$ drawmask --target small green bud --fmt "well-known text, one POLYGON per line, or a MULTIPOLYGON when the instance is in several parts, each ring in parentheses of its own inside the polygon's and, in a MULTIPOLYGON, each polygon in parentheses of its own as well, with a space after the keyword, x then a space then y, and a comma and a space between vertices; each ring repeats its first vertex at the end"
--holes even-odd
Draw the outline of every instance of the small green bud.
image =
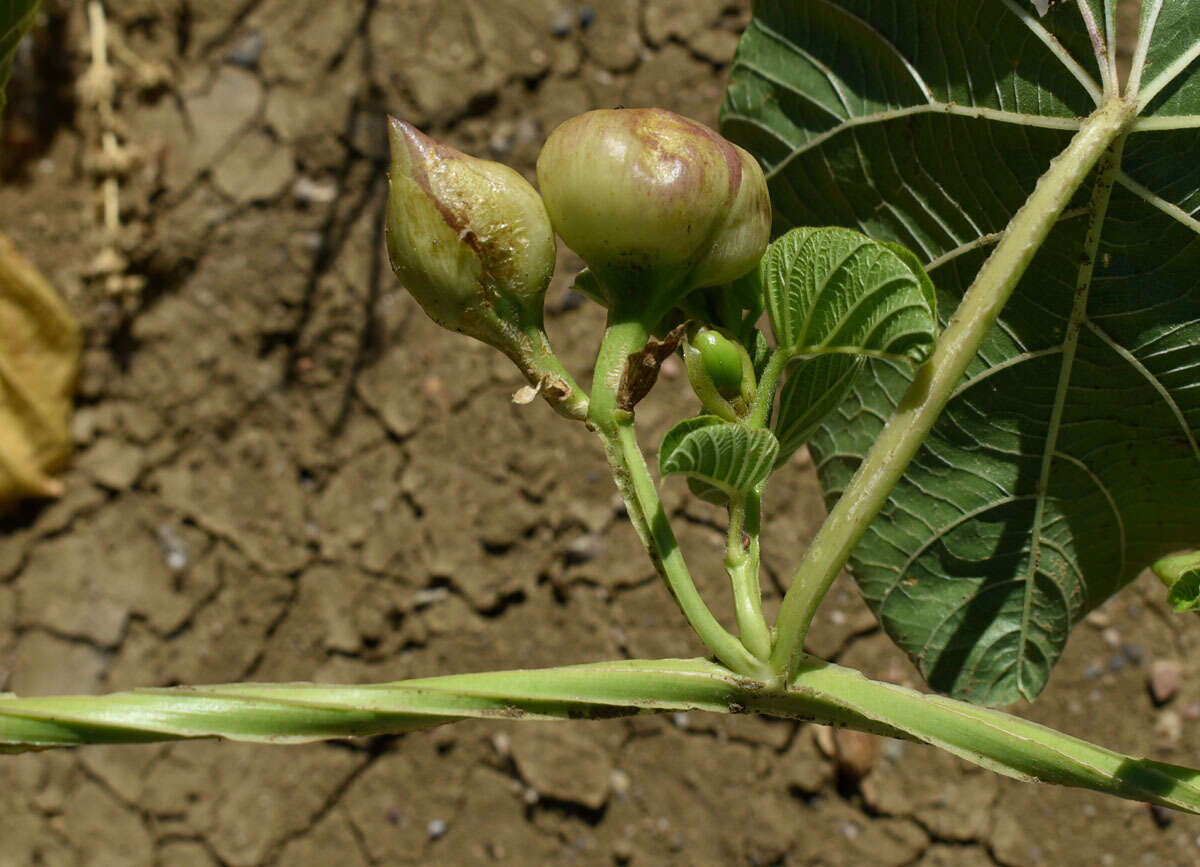
POLYGON ((396 275, 429 316, 443 327, 471 335, 512 355, 521 333, 540 329, 545 292, 553 272, 556 256, 554 233, 545 207, 538 193, 519 173, 501 164, 472 157, 423 135, 414 126, 392 117, 390 124, 391 161, 386 239, 390 262, 396 275))
POLYGON ((706 410, 728 421, 734 421, 746 414, 754 399, 756 386, 753 364, 748 353, 742 345, 711 328, 701 328, 690 336, 683 350, 685 365, 690 383, 706 410))
POLYGON ((769 239, 771 212, 765 177, 754 158, 707 127, 663 109, 595 110, 566 121, 553 131, 543 147, 537 163, 538 181, 556 231, 605 286, 613 305, 646 317, 652 325, 693 289, 730 282, 752 268, 761 258, 769 239))
POLYGON ((697 335, 692 345, 697 348, 705 372, 715 388, 724 395, 739 395, 743 377, 742 355, 735 344, 715 330, 703 329, 697 335))

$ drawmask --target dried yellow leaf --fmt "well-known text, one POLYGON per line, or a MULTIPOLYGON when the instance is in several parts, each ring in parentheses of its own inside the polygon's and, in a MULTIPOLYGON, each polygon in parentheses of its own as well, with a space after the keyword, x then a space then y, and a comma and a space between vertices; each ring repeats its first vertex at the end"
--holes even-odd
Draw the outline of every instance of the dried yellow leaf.
POLYGON ((69 422, 81 348, 80 326, 56 291, 5 235, 0 233, 0 511, 20 498, 58 496, 63 486, 51 475, 64 467, 71 453, 69 422))

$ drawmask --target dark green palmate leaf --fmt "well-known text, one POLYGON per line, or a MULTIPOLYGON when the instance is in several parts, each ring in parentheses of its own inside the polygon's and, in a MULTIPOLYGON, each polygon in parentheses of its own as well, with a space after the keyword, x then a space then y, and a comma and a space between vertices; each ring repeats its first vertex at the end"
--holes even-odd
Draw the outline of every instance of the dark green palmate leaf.
MULTIPOLYGON (((665 435, 659 451, 660 475, 683 474, 702 483, 701 490, 706 491, 711 485, 729 497, 749 493, 771 473, 779 450, 779 443, 770 431, 750 428, 742 424, 726 422, 715 416, 705 415, 681 421, 665 435)), ((714 492, 709 492, 705 499, 712 499, 714 492)))
POLYGON ((796 353, 840 352, 903 359, 919 364, 926 360, 933 348, 936 329, 936 305, 918 274, 887 244, 875 241, 855 231, 835 228, 794 228, 772 243, 761 261, 760 271, 767 309, 779 346, 796 353))
MULTIPOLYGON (((1143 36, 1129 82, 1143 108, 1125 143, 1107 211, 1093 204, 1094 178, 1084 184, 1045 242, 903 481, 853 554, 850 570, 887 630, 936 689, 988 704, 1034 697, 1044 687, 1075 623, 1162 555, 1196 544, 1200 518, 1200 64, 1200 0, 1143 0, 1143 36), (1091 222, 1100 230, 1095 251, 1084 246, 1091 222)), ((800 225, 839 224, 915 250, 936 284, 943 310, 952 311, 994 243, 1081 122, 1116 85, 1105 44, 1114 40, 1115 2, 1060 3, 1040 17, 1031 0, 924 0, 917 15, 910 0, 761 0, 736 56, 722 131, 760 156, 768 175, 778 232, 800 225)), ((873 359, 837 412, 826 419, 811 443, 828 499, 836 499, 913 378, 910 365, 873 359)))
POLYGON ((0 0, 0 115, 5 107, 5 94, 11 71, 11 67, 18 43, 32 26, 40 0, 0 0))

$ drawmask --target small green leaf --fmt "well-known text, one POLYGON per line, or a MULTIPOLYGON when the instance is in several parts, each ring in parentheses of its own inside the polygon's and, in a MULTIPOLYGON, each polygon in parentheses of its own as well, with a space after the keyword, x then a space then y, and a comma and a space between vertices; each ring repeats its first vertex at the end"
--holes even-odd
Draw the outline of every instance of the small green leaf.
POLYGON ((18 43, 32 27, 40 0, 0 0, 0 115, 5 107, 5 93, 11 71, 11 67, 18 43))
POLYGON ((932 298, 927 277, 918 276, 908 263, 909 256, 902 257, 891 246, 844 228, 795 228, 772 243, 760 264, 766 304, 778 345, 798 354, 840 352, 906 360, 921 365, 931 354, 936 335, 936 303, 932 298))
POLYGON ((771 473, 779 448, 779 443, 770 431, 749 428, 741 424, 725 422, 715 416, 706 415, 684 420, 671 429, 664 438, 659 451, 659 467, 661 475, 683 474, 719 489, 730 496, 748 494, 771 473))
POLYGON ((936 289, 932 281, 920 260, 915 253, 902 245, 894 242, 883 241, 884 245, 901 259, 918 280, 922 294, 926 301, 932 313, 934 328, 934 337, 938 332, 938 305, 936 289))
POLYGON ((688 477, 687 482, 689 490, 696 498, 720 507, 727 506, 731 498, 723 489, 696 477, 688 477))
POLYGON ((605 289, 593 272, 586 268, 577 274, 573 282, 572 289, 604 307, 608 307, 609 303, 605 289))
POLYGON ((855 378, 865 366, 865 357, 837 353, 820 355, 804 360, 792 370, 781 392, 778 415, 772 427, 781 445, 776 465, 781 466, 813 435, 826 415, 839 405, 853 384, 855 378))

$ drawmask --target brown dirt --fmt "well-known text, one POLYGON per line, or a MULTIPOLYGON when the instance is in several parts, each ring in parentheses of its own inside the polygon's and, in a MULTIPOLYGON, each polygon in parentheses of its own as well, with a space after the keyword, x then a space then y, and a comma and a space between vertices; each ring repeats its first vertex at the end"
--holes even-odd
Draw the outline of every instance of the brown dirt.
MULTIPOLYGON (((89 333, 66 496, 6 519, 0 547, 0 689, 39 694, 234 680, 372 681, 483 669, 701 652, 636 547, 593 440, 540 405, 511 405, 519 378, 493 351, 437 330, 397 287, 380 252, 385 111, 403 116, 458 147, 530 170, 542 137, 559 121, 594 106, 661 104, 712 123, 747 1, 625 0, 596 4, 588 28, 558 0, 364 0, 342 3, 283 0, 125 0, 108 11, 132 58, 119 59, 118 116, 142 161, 121 180, 123 247, 130 257, 126 297, 111 297, 86 271, 101 244, 93 174, 96 120, 69 90, 87 61, 83 4, 50 4, 53 20, 42 38, 58 72, 20 102, 8 134, 25 159, 0 193, 4 226, 65 294, 89 333), (156 63, 171 73, 165 87, 149 81, 156 63)), ((683 715, 597 723, 469 723, 404 738, 286 748, 204 743, 67 751, 3 759, 0 804, 3 864, 512 864, 1193 865, 1200 859, 1200 821, 1075 791, 1016 785, 927 749, 894 743, 845 745, 859 763, 877 757, 861 782, 838 772, 808 727, 754 718, 683 715)), ((1081 627, 1033 717, 1135 753, 1197 766, 1197 638, 1142 583, 1081 627), (1156 709, 1144 684, 1155 659, 1184 660, 1181 692, 1156 709)), ((846 584, 838 585, 811 640, 811 649, 896 681, 914 677, 846 584)), ((771 489, 766 562, 775 581, 786 576, 823 513, 808 467, 796 464, 771 489)), ((668 484, 667 497, 706 593, 722 596, 715 514, 668 484)), ((585 376, 602 320, 596 308, 564 306, 565 276, 551 289, 550 331, 570 367, 585 376)), ((641 412, 650 444, 690 405, 679 377, 664 379, 641 412)))

